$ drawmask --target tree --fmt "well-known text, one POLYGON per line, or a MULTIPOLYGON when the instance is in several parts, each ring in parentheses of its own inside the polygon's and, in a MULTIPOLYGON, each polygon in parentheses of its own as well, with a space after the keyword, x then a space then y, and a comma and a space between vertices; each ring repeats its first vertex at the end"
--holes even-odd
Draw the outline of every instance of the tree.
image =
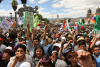
POLYGON ((0 0, 0 4, 2 1, 3 0, 0 0))
POLYGON ((44 18, 41 20, 46 22, 45 23, 49 22, 50 21, 46 18, 44 18))
POLYGON ((42 20, 43 18, 41 14, 35 14, 37 15, 33 15, 35 16, 33 17, 38 16, 39 20, 42 20))

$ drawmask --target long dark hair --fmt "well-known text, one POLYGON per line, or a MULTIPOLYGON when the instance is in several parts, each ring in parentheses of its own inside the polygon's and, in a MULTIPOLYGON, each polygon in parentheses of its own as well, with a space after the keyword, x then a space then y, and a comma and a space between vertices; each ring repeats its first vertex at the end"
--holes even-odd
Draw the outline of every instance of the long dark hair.
POLYGON ((42 56, 44 55, 44 50, 42 46, 38 46, 36 47, 35 48, 35 52, 33 58, 37 57, 36 52, 37 49, 41 49, 43 51, 42 56))

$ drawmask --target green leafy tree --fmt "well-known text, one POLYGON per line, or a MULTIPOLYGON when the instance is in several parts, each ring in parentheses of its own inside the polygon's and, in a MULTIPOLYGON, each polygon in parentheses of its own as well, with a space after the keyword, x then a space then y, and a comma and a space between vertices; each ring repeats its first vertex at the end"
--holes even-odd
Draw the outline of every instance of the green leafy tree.
POLYGON ((40 20, 44 19, 43 18, 41 14, 37 14, 35 15, 34 16, 34 17, 38 16, 39 21, 40 20))
POLYGON ((44 23, 49 23, 49 20, 47 18, 44 18, 41 20, 46 22, 44 23))

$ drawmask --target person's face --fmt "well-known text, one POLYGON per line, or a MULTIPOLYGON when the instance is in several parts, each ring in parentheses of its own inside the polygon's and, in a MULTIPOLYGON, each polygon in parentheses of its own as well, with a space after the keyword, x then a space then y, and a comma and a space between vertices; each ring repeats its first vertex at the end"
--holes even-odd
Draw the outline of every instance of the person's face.
POLYGON ((94 59, 92 62, 92 67, 96 67, 96 61, 94 59))
POLYGON ((55 49, 58 53, 60 49, 60 48, 56 46, 54 46, 54 51, 55 49))
POLYGON ((8 36, 7 41, 10 41, 12 39, 9 37, 8 36))
POLYGON ((22 43, 20 44, 26 44, 26 41, 24 40, 20 42, 22 43))
POLYGON ((48 41, 47 39, 45 44, 48 45, 48 41))
POLYGON ((52 57, 51 55, 51 60, 54 62, 57 60, 58 56, 56 52, 53 52, 52 57))
POLYGON ((50 41, 48 42, 51 43, 53 42, 52 38, 49 38, 50 41))
POLYGON ((99 47, 95 47, 97 48, 94 48, 93 53, 96 55, 98 55, 100 52, 99 53, 100 49, 99 47))
POLYGON ((77 65, 78 60, 77 56, 73 57, 72 57, 68 60, 72 63, 70 64, 77 65))
POLYGON ((20 55, 19 59, 21 60, 22 59, 25 57, 26 51, 25 52, 22 48, 18 48, 15 53, 17 55, 15 56, 20 55))
POLYGON ((37 58, 38 57, 42 57, 43 52, 39 47, 36 51, 37 58))
POLYGON ((50 35, 54 38, 56 38, 56 34, 54 34, 50 35))
POLYGON ((21 32, 18 32, 17 34, 17 38, 21 38, 21 32))
POLYGON ((87 37, 85 37, 85 41, 88 42, 89 40, 89 38, 87 37))
POLYGON ((2 44, 2 40, 0 40, 0 44, 2 44))
POLYGON ((79 48, 80 49, 86 50, 86 46, 84 45, 80 45, 79 48))
POLYGON ((6 52, 4 52, 3 55, 2 60, 7 61, 9 61, 11 56, 6 52))
POLYGON ((34 40, 33 43, 34 47, 38 46, 39 45, 39 41, 38 40, 34 40))

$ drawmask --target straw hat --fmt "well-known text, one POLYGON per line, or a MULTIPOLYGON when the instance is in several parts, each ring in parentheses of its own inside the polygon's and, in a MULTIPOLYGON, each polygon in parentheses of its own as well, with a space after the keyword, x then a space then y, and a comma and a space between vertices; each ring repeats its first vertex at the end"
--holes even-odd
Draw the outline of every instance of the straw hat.
POLYGON ((80 37, 77 41, 77 42, 81 41, 85 41, 86 40, 82 37, 80 37))

